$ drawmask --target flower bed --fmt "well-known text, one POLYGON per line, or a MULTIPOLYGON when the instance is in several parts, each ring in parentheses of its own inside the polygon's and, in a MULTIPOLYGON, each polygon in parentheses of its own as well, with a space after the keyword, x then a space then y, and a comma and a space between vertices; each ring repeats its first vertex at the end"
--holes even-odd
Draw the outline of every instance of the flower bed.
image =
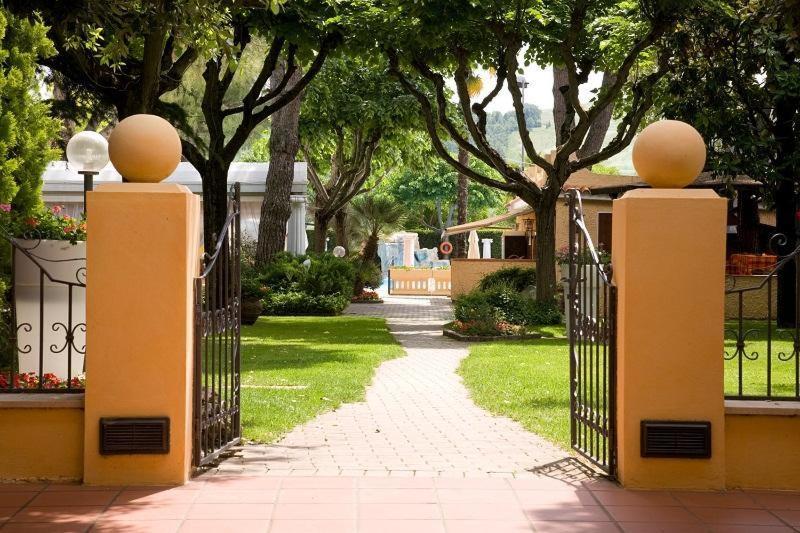
MULTIPOLYGON (((0 389, 39 389, 39 378, 37 374, 32 372, 24 373, 13 373, 13 380, 10 379, 11 373, 9 372, 0 373, 0 389)), ((55 373, 45 373, 42 377, 42 388, 50 390, 55 389, 65 389, 69 388, 81 390, 85 388, 85 374, 74 377, 69 381, 71 387, 68 387, 68 380, 59 378, 55 373)))
POLYGON ((383 303, 383 301, 380 297, 377 292, 370 290, 365 289, 358 295, 351 298, 351 303, 383 303))

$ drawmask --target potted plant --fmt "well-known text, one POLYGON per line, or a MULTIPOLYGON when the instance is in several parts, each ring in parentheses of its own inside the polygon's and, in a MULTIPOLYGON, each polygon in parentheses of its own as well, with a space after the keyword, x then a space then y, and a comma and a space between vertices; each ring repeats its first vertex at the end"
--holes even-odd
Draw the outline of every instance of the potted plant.
POLYGON ((31 348, 18 352, 19 372, 52 373, 60 379, 66 379, 69 373, 66 343, 71 343, 71 367, 73 376, 82 371, 85 339, 81 338, 85 333, 86 233, 85 218, 77 219, 65 214, 62 206, 55 206, 49 209, 43 207, 23 213, 6 204, 0 204, 0 227, 13 246, 14 271, 12 280, 15 305, 14 313, 18 336, 17 345, 31 348), (39 368, 40 343, 44 353, 43 368, 39 368), (69 323, 73 327, 67 332, 69 323), (42 304, 47 312, 43 313, 42 304))
POLYGON ((243 271, 241 282, 241 316, 242 324, 247 325, 253 325, 262 313, 264 308, 262 300, 267 291, 258 278, 251 271, 243 271))

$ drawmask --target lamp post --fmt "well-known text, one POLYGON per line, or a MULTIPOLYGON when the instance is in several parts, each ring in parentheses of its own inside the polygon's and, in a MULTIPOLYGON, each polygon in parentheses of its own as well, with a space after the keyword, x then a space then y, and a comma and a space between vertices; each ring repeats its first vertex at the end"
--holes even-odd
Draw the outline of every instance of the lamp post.
MULTIPOLYGON (((529 85, 524 75, 517 75, 517 84, 521 91, 521 100, 523 108, 523 115, 525 118, 526 128, 527 126, 527 119, 524 113, 525 113, 524 105, 525 103, 525 90, 529 85)), ((521 139, 521 166, 523 173, 525 170, 525 152, 524 145, 521 139)))
POLYGON ((97 132, 89 131, 84 131, 76 134, 69 140, 66 150, 68 164, 84 177, 84 213, 86 209, 86 193, 93 190, 93 179, 109 161, 108 148, 108 143, 104 137, 97 132))

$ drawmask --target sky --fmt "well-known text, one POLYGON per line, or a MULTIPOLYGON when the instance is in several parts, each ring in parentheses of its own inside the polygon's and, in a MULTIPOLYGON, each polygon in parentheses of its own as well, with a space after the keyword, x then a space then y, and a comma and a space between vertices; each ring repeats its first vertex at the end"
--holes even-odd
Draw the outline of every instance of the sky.
MULTIPOLYGON (((553 109, 553 104, 552 86, 553 82, 552 70, 550 67, 543 69, 537 65, 530 65, 523 70, 526 80, 529 84, 524 94, 525 102, 533 103, 542 110, 553 109)), ((505 112, 513 109, 512 98, 505 88, 486 109, 489 111, 498 111, 505 112)), ((602 73, 595 73, 590 74, 588 82, 581 87, 580 96, 582 102, 588 102, 592 95, 590 91, 600 86, 602 78, 602 73)), ((484 79, 484 88, 481 97, 488 93, 494 82, 489 72, 483 71, 480 76, 484 79)))

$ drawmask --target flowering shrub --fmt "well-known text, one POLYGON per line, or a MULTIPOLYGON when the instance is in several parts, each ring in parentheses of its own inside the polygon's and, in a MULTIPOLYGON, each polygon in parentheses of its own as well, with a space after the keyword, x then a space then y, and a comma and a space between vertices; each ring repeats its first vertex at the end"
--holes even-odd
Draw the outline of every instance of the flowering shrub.
MULTIPOLYGON (((0 389, 34 389, 39 388, 39 381, 38 374, 33 372, 25 373, 15 373, 10 381, 10 372, 5 373, 0 373, 0 389)), ((64 389, 68 388, 68 380, 60 378, 52 373, 45 373, 42 377, 42 389, 64 389)), ((73 377, 71 381, 71 388, 78 389, 85 389, 85 373, 79 376, 73 377)))
POLYGON ((86 239, 86 226, 85 215, 78 219, 65 214, 62 206, 54 206, 50 209, 42 208, 30 214, 23 214, 14 210, 10 204, 0 204, 0 224, 12 237, 23 238, 65 240, 75 243, 86 239))
POLYGON ((357 302, 378 302, 382 301, 380 297, 377 292, 370 290, 364 289, 360 294, 353 297, 350 301, 357 302))
POLYGON ((486 336, 519 335, 526 333, 525 326, 512 324, 506 321, 482 321, 476 320, 466 321, 456 320, 447 325, 448 329, 452 330, 465 335, 486 336))

